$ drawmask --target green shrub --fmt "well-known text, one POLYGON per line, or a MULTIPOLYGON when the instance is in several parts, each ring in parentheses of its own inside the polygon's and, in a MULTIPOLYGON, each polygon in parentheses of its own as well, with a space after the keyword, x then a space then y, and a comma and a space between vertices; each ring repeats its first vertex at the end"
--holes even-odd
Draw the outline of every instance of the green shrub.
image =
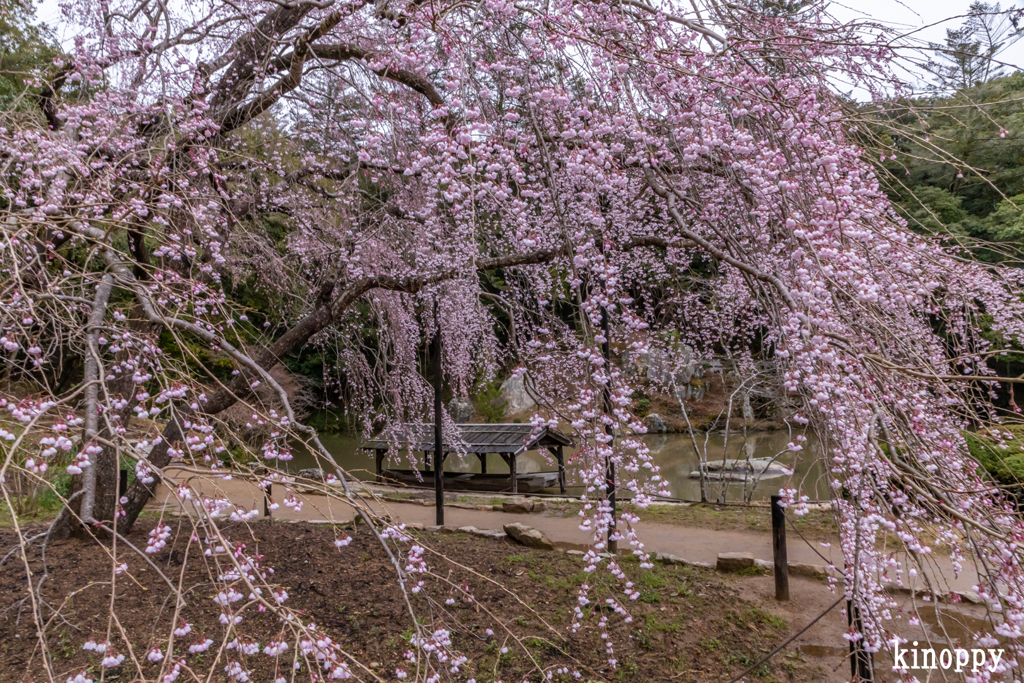
POLYGON ((496 378, 483 387, 476 397, 477 410, 483 417, 486 423, 496 423, 502 421, 507 405, 507 401, 501 401, 501 386, 496 378))
POLYGON ((999 484, 1008 487, 1006 490, 1017 499, 1018 503, 1024 501, 1024 453, 1021 449, 1024 444, 1024 425, 999 426, 999 432, 1009 432, 1014 436, 1001 444, 997 439, 987 435, 976 433, 963 433, 971 456, 978 461, 990 478, 999 484), (1000 446, 1005 444, 1006 448, 1000 446))

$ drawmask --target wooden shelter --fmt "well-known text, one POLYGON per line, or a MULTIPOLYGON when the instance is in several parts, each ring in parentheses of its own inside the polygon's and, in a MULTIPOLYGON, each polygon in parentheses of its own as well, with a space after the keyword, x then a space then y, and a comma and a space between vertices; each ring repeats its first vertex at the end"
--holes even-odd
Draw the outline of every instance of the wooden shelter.
MULTIPOLYGON (((519 492, 547 488, 557 483, 562 493, 566 492, 565 480, 564 447, 573 445, 572 439, 557 430, 546 427, 535 433, 532 424, 459 424, 460 439, 458 443, 442 442, 442 463, 449 453, 463 452, 476 455, 481 462, 481 473, 444 473, 445 488, 454 488, 519 492), (518 473, 517 460, 520 455, 545 447, 553 453, 558 463, 558 472, 518 473), (509 467, 509 476, 488 474, 486 456, 491 453, 499 455, 509 467)), ((387 478, 382 466, 385 455, 394 443, 378 438, 366 442, 362 448, 375 451, 376 472, 378 481, 388 478, 403 480, 433 480, 433 473, 428 469, 421 471, 418 478, 412 470, 387 470, 387 478)), ((401 432, 424 435, 416 441, 398 442, 401 448, 424 453, 425 468, 429 468, 435 446, 431 438, 433 431, 433 424, 403 425, 401 432)))

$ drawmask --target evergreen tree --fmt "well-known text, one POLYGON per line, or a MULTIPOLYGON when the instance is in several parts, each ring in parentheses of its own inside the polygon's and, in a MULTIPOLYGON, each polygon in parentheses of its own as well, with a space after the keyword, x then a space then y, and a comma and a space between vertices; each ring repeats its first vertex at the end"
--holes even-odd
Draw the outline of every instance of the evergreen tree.
POLYGON ((17 106, 25 92, 39 81, 53 65, 53 60, 61 53, 47 26, 35 23, 35 6, 33 0, 0 0, 0 109, 8 110, 17 106))
POLYGON ((967 21, 959 28, 946 30, 945 45, 932 44, 931 47, 938 59, 929 61, 926 68, 935 76, 939 90, 962 90, 974 87, 1006 74, 996 57, 1024 35, 1018 27, 1022 11, 1018 9, 1003 10, 999 3, 992 5, 980 0, 974 0, 969 8, 967 21))

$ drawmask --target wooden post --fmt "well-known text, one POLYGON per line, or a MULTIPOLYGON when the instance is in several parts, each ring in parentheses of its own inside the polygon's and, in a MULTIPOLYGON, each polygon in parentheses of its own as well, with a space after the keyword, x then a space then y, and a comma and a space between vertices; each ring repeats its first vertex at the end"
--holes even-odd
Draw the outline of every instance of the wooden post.
MULTIPOLYGON (((862 683, 873 683, 873 678, 871 656, 863 647, 863 638, 856 641, 850 641, 850 651, 851 673, 853 680, 862 683)), ((851 601, 847 601, 848 624, 858 632, 863 634, 863 626, 857 606, 851 601)))
POLYGON ((440 324, 437 301, 435 299, 435 331, 433 347, 433 355, 434 375, 433 379, 434 389, 434 473, 436 520, 436 525, 444 525, 444 504, 443 459, 444 461, 442 430, 442 363, 440 324))
POLYGON ((556 447, 555 453, 558 463, 558 481, 561 495, 566 493, 566 483, 564 459, 563 446, 560 445, 556 447))
MULTIPOLYGON (((608 554, 617 555, 617 541, 613 537, 617 532, 617 509, 615 475, 615 468, 613 460, 609 456, 606 460, 606 496, 610 505, 612 521, 608 531, 607 548, 608 554)), ((609 316, 606 308, 601 306, 602 322, 602 335, 605 340, 602 344, 602 354, 605 361, 605 370, 610 374, 610 349, 609 316)), ((606 414, 610 417, 614 415, 611 399, 610 380, 603 388, 604 409, 606 414)), ((606 425, 606 432, 610 439, 607 445, 610 449, 613 443, 614 431, 611 425, 606 425)))
POLYGON ((780 601, 788 601, 790 597, 788 574, 788 565, 784 508, 780 504, 782 498, 778 495, 771 495, 771 512, 776 599, 780 601))
POLYGON ((272 484, 268 482, 268 483, 264 490, 264 498, 263 502, 264 506, 264 514, 267 518, 269 523, 272 524, 272 512, 269 507, 272 494, 272 484))
POLYGON ((383 472, 382 465, 385 453, 385 451, 377 449, 375 452, 375 460, 376 482, 380 484, 383 480, 382 474, 383 472))
POLYGON ((487 474, 487 453, 478 454, 478 459, 480 460, 481 468, 481 474, 487 474))
POLYGON ((511 490, 513 494, 518 494, 517 467, 517 455, 513 453, 509 455, 510 470, 511 490))

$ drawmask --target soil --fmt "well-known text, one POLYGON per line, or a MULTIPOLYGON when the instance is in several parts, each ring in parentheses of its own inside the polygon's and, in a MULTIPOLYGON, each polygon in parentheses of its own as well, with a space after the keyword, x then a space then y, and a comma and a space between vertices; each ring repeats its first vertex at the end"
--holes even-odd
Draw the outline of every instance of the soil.
MULTIPOLYGON (((470 659, 456 681, 537 681, 553 667, 580 671, 583 681, 727 681, 756 662, 803 625, 796 614, 766 598, 765 577, 737 578, 689 566, 658 564, 646 571, 631 556, 621 558, 623 567, 640 591, 640 599, 627 604, 633 623, 609 611, 593 612, 616 588, 610 575, 584 574, 582 558, 567 553, 531 550, 510 543, 467 535, 414 532, 428 553, 427 587, 411 600, 419 620, 429 629, 443 627, 452 631, 455 648, 470 659), (574 634, 569 629, 580 583, 587 580, 593 588, 584 627, 574 634), (618 669, 610 668, 597 620, 608 616, 606 632, 614 646, 618 669), (453 586, 468 585, 475 602, 460 599, 453 586)), ((395 581, 394 570, 381 546, 364 529, 348 530, 354 539, 349 547, 335 549, 336 530, 328 525, 262 523, 224 525, 225 535, 254 545, 290 596, 288 605, 301 610, 381 680, 394 681, 414 626, 395 581)), ((47 639, 58 681, 89 668, 99 681, 99 657, 80 648, 87 638, 106 640, 110 621, 110 563, 107 549, 94 542, 73 540, 51 543, 47 549, 48 579, 42 584, 47 639)), ((195 547, 185 550, 192 524, 177 520, 171 543, 151 559, 193 595, 182 615, 193 624, 193 634, 179 640, 178 652, 203 680, 224 681, 224 658, 216 659, 224 629, 218 621, 221 608, 211 600, 215 568, 195 547), (208 652, 192 656, 184 652, 198 632, 216 641, 208 652)), ((162 579, 138 556, 127 556, 129 571, 117 577, 116 614, 147 677, 154 676, 159 666, 145 662, 145 651, 170 631, 173 607, 162 579)), ((25 564, 14 555, 0 569, 0 683, 46 680, 25 590, 25 564)), ((780 652, 745 681, 804 681, 832 679, 817 662, 791 650, 780 652)), ((282 631, 276 616, 249 609, 245 631, 264 644, 282 631)), ((274 658, 261 654, 243 658, 253 681, 271 681, 275 678, 274 658)), ((130 657, 105 681, 129 681, 138 676, 130 657)), ((130 538, 143 546, 153 520, 141 520, 130 538)), ((17 540, 10 528, 0 530, 0 555, 6 554, 17 540)), ((44 572, 37 545, 28 561, 36 582, 44 572)), ((123 655, 129 650, 113 626, 110 642, 123 655)), ((568 674, 555 674, 552 681, 573 681, 568 674)), ((374 680, 365 670, 357 678, 374 680)))

